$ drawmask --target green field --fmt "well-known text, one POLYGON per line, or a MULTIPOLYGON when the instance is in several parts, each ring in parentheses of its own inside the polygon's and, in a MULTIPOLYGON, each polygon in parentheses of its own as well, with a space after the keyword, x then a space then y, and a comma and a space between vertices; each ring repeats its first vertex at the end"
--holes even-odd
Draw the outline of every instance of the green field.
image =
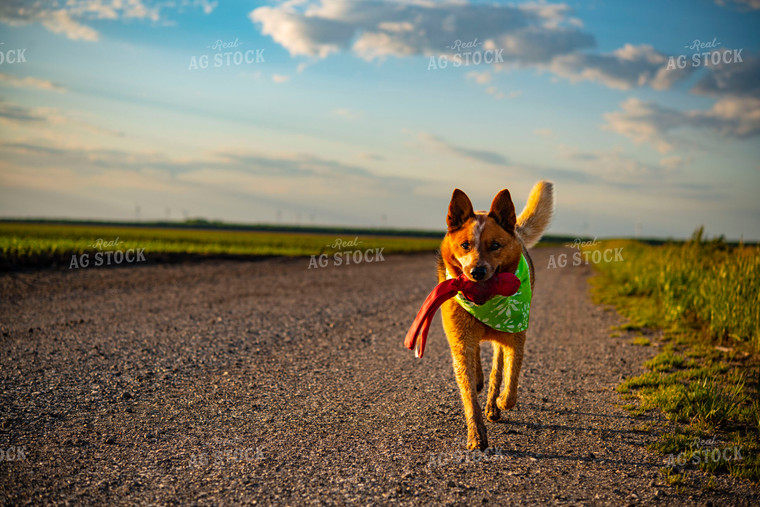
POLYGON ((667 419, 659 441, 653 448, 667 456, 681 456, 686 467, 668 467, 663 470, 668 482, 676 485, 683 480, 690 465, 715 473, 727 472, 756 482, 760 481, 760 246, 728 245, 721 240, 705 240, 699 228, 690 241, 653 246, 631 241, 603 242, 603 248, 622 247, 624 262, 599 263, 595 266, 600 274, 591 280, 595 302, 612 305, 630 322, 613 331, 619 336, 620 332, 634 332, 631 345, 649 347, 655 340, 658 354, 644 364, 644 374, 626 380, 617 388, 624 398, 635 402, 625 406, 635 417, 651 411, 660 412, 667 419), (703 460, 704 445, 698 443, 712 438, 720 442, 723 449, 741 449, 741 460, 703 460))
POLYGON ((346 232, 318 233, 303 231, 291 231, 206 229, 194 227, 148 227, 108 225, 0 222, 0 266, 5 267, 68 265, 72 255, 98 252, 97 241, 118 242, 117 246, 100 247, 104 250, 144 249, 146 259, 150 261, 185 258, 287 256, 304 256, 360 249, 383 248, 383 254, 435 251, 440 243, 440 238, 407 236, 373 235, 346 232), (336 240, 357 241, 356 246, 335 245, 336 240))

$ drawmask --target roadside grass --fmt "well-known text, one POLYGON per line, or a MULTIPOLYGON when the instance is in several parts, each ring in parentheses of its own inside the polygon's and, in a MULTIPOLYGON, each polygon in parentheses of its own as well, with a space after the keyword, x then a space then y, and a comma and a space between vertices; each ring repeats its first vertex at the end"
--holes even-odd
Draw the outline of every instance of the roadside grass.
MULTIPOLYGON (((617 390, 628 403, 623 407, 634 417, 653 411, 660 411, 666 419, 660 439, 650 447, 669 458, 664 472, 666 483, 676 486, 682 483, 687 467, 694 466, 714 474, 723 473, 760 483, 760 252, 757 246, 728 246, 721 240, 704 240, 701 227, 688 242, 652 246, 632 241, 605 242, 601 248, 622 247, 624 262, 596 264, 597 275, 591 278, 593 299, 600 304, 612 305, 630 321, 615 330, 646 334, 658 329, 662 332, 658 354, 644 363, 645 373, 622 381, 617 390)), ((645 336, 636 336, 631 343, 638 345, 652 344, 645 336)))
POLYGON ((650 346, 651 344, 651 340, 643 336, 636 336, 631 340, 631 344, 641 346, 650 346))
POLYGON ((164 255, 185 255, 198 257, 251 256, 304 256, 325 254, 332 255, 337 252, 357 249, 384 248, 383 253, 406 253, 437 250, 440 239, 402 236, 360 236, 358 245, 347 247, 334 246, 337 239, 347 242, 356 240, 356 235, 342 235, 319 233, 223 230, 151 227, 112 226, 65 224, 0 223, 0 267, 27 266, 68 265, 72 255, 96 251, 95 245, 98 239, 108 242, 118 241, 118 245, 107 248, 111 250, 122 250, 144 248, 148 258, 164 255))

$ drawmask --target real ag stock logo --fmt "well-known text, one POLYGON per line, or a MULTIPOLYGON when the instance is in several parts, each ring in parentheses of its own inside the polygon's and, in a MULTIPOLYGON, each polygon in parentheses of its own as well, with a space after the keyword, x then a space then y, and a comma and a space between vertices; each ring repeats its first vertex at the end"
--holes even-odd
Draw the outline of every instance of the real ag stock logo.
MULTIPOLYGON (((132 248, 124 250, 118 248, 120 244, 125 242, 120 240, 117 236, 113 241, 107 241, 99 238, 92 244, 87 246, 96 250, 92 256, 93 266, 97 267, 104 266, 119 265, 123 263, 132 263, 147 262, 144 254, 145 248, 132 248)), ((90 253, 83 253, 79 254, 73 254, 70 263, 69 269, 77 269, 89 267, 91 258, 90 253)))
POLYGON ((622 254, 623 247, 602 249, 597 248, 591 249, 599 244, 596 238, 585 241, 576 238, 572 243, 565 244, 566 247, 577 249, 577 251, 572 253, 569 259, 567 253, 555 254, 551 254, 548 262, 547 269, 563 268, 567 266, 569 261, 573 266, 587 265, 591 263, 598 264, 602 262, 621 262, 624 260, 622 254))
POLYGON ((677 455, 669 454, 666 466, 673 469, 676 465, 683 466, 690 462, 695 465, 706 464, 716 464, 721 462, 738 461, 742 461, 743 457, 741 453, 743 447, 736 445, 722 447, 718 441, 714 438, 707 440, 695 439, 690 445, 690 449, 677 455))
POLYGON ((345 240, 338 238, 331 244, 324 245, 327 248, 337 250, 331 257, 326 254, 315 255, 311 255, 308 269, 317 268, 323 268, 329 266, 332 259, 332 266, 337 266, 355 264, 377 262, 383 262, 384 258, 382 254, 384 247, 378 248, 360 249, 356 247, 362 244, 357 235, 353 240, 345 240), (353 248, 350 250, 342 251, 345 248, 353 248))
POLYGON ((427 70, 432 70, 445 69, 451 61, 452 67, 456 68, 462 66, 475 66, 483 64, 489 65, 497 63, 504 63, 503 54, 504 49, 482 49, 479 47, 485 44, 476 38, 471 41, 464 42, 458 39, 445 48, 452 54, 442 54, 438 56, 430 55, 427 70))
POLYGON ((215 51, 211 54, 204 54, 191 56, 188 70, 207 69, 210 65, 214 68, 235 66, 265 63, 264 54, 264 49, 249 49, 245 50, 237 49, 244 45, 236 37, 234 41, 229 41, 217 40, 205 48, 215 51))
POLYGON ((718 47, 722 44, 715 36, 712 41, 703 41, 696 39, 683 47, 693 51, 690 57, 684 54, 676 56, 669 56, 666 70, 683 69, 689 66, 696 68, 703 66, 716 66, 724 64, 744 63, 741 55, 743 48, 738 49, 729 49, 719 50, 718 47))

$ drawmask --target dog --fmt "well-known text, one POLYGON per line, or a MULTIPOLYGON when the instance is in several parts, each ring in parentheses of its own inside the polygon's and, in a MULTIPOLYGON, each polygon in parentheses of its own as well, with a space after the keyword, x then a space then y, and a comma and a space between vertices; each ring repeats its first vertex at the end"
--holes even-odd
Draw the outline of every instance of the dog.
POLYGON ((499 421, 502 411, 512 409, 517 401, 517 391, 529 316, 529 307, 534 281, 534 268, 527 249, 536 244, 550 224, 554 206, 553 183, 540 180, 532 189, 525 207, 518 218, 508 189, 501 190, 495 197, 488 212, 474 210, 470 200, 463 191, 455 188, 449 205, 447 219, 447 232, 441 244, 437 265, 438 283, 463 274, 472 281, 482 282, 499 273, 506 272, 515 273, 522 282, 518 293, 503 301, 494 301, 504 296, 496 296, 483 305, 491 307, 488 311, 465 299, 460 295, 445 302, 441 308, 444 329, 450 346, 456 379, 459 386, 468 428, 467 448, 485 450, 488 446, 486 430, 477 395, 485 385, 480 356, 480 342, 487 340, 493 342, 494 349, 485 414, 489 421, 499 421), (505 378, 504 391, 500 390, 505 378))

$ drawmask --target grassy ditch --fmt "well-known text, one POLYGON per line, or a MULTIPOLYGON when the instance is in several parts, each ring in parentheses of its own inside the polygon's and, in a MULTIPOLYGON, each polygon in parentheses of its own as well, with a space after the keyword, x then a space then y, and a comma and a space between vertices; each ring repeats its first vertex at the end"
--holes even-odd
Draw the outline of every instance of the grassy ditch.
POLYGON ((597 303, 611 305, 630 321, 618 330, 641 331, 630 342, 637 346, 656 347, 658 354, 644 364, 645 372, 622 382, 617 388, 634 417, 653 411, 662 412, 666 421, 660 439, 652 448, 666 456, 668 465, 663 471, 668 481, 676 485, 691 468, 697 468, 716 474, 725 473, 760 483, 760 246, 728 245, 721 240, 705 240, 700 227, 690 241, 653 246, 631 241, 605 242, 604 248, 623 247, 624 262, 596 263, 598 275, 591 279, 593 297, 597 303))

